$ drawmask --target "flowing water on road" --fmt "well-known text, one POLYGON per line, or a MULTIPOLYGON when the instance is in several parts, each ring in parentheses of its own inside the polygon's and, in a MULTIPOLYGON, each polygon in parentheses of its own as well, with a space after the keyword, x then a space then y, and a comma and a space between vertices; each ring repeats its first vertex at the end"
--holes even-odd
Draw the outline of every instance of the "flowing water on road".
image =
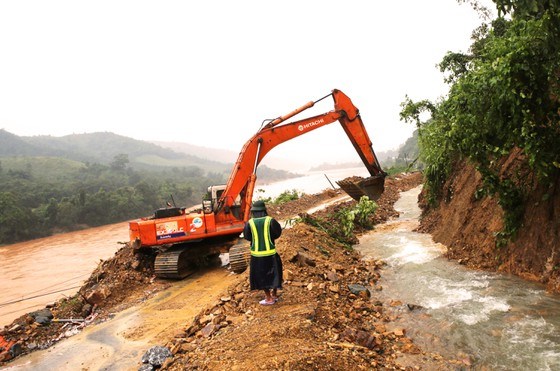
POLYGON ((214 267, 197 273, 183 280, 174 282, 171 288, 159 293, 141 304, 124 310, 105 322, 87 327, 80 333, 56 344, 51 348, 29 354, 15 360, 5 370, 138 370, 143 353, 155 345, 161 345, 182 328, 191 323, 196 315, 204 308, 213 305, 219 299, 218 294, 222 292, 234 282, 245 277, 233 274, 223 267, 214 267))
POLYGON ((379 227, 373 232, 363 237, 356 247, 367 258, 383 259, 387 263, 379 283, 384 289, 375 293, 385 300, 395 299, 403 303, 394 302, 392 309, 399 318, 398 323, 408 330, 407 334, 424 350, 438 352, 454 359, 462 359, 467 364, 471 363, 476 369, 509 370, 560 370, 560 296, 547 293, 542 286, 511 276, 486 272, 469 270, 442 257, 446 247, 433 242, 430 235, 413 232, 418 223, 420 211, 417 205, 419 187, 402 194, 395 207, 402 214, 398 219, 379 227))

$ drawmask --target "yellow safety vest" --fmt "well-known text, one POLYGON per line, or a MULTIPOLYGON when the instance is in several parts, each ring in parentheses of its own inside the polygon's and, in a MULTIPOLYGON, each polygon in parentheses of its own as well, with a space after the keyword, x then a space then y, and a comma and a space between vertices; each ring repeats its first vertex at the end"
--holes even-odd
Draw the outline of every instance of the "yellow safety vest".
POLYGON ((257 218, 253 218, 249 220, 249 224, 251 229, 252 238, 251 251, 251 255, 257 257, 270 256, 276 254, 275 245, 272 241, 270 237, 270 224, 273 217, 267 216, 265 217, 257 218))

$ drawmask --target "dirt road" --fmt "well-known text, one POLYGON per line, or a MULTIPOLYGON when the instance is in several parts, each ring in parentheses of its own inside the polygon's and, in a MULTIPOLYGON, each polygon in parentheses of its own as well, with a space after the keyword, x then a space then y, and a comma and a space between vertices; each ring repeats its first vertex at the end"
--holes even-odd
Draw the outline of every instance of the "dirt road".
POLYGON ((41 369, 47 370, 137 370, 142 356, 147 349, 156 344, 172 337, 176 331, 187 323, 190 323, 199 312, 219 299, 219 294, 241 277, 222 267, 213 267, 197 273, 187 279, 173 283, 169 289, 161 292, 140 305, 129 308, 103 323, 85 328, 82 332, 65 340, 48 349, 32 353, 15 360, 7 370, 41 369))

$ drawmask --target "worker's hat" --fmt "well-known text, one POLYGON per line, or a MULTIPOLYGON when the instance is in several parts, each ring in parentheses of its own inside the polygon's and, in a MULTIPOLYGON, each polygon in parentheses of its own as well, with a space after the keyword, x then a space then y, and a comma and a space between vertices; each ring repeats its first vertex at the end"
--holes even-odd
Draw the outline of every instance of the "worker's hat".
POLYGON ((266 207, 264 201, 260 200, 259 200, 257 201, 256 201, 252 204, 251 211, 265 211, 266 209, 266 207))

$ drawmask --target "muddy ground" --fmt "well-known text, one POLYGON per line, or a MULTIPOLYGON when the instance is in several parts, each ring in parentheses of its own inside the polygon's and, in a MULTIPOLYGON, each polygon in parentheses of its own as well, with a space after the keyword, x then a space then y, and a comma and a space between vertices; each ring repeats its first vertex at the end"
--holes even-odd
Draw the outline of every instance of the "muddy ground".
MULTIPOLYGON (((425 354, 406 337, 406 329, 392 327, 392 319, 383 309, 392 304, 376 300, 377 283, 383 262, 365 261, 351 247, 334 239, 322 229, 306 223, 296 223, 293 227, 285 229, 276 246, 284 264, 284 286, 277 305, 261 306, 262 293, 248 290, 248 271, 243 273, 241 282, 216 295, 215 303, 206 308, 191 322, 178 329, 174 337, 161 344, 171 350, 172 356, 165 361, 163 368, 173 370, 196 369, 299 369, 326 370, 388 368, 393 369, 451 369, 462 366, 459 361, 443 360, 438 354, 425 354)), ((74 323, 92 326, 107 319, 114 313, 138 304, 168 287, 169 281, 154 278, 153 269, 154 255, 134 253, 125 246, 112 258, 102 262, 76 296, 56 303, 45 310, 24 315, 0 331, 0 340, 5 350, 0 361, 8 362, 9 358, 46 348, 68 335, 69 321, 57 323, 57 319, 78 319, 83 321, 74 323)), ((322 220, 334 225, 336 212, 343 207, 352 207, 357 203, 353 200, 330 206, 307 217, 305 210, 340 196, 340 191, 329 190, 316 195, 307 195, 278 207, 269 206, 269 213, 280 220, 299 215, 312 221, 322 220)), ((410 173, 387 178, 385 192, 377 202, 379 207, 370 222, 373 226, 398 215, 392 206, 401 192, 421 184, 421 173, 410 173)), ((361 228, 355 234, 365 233, 366 229, 361 228)))

